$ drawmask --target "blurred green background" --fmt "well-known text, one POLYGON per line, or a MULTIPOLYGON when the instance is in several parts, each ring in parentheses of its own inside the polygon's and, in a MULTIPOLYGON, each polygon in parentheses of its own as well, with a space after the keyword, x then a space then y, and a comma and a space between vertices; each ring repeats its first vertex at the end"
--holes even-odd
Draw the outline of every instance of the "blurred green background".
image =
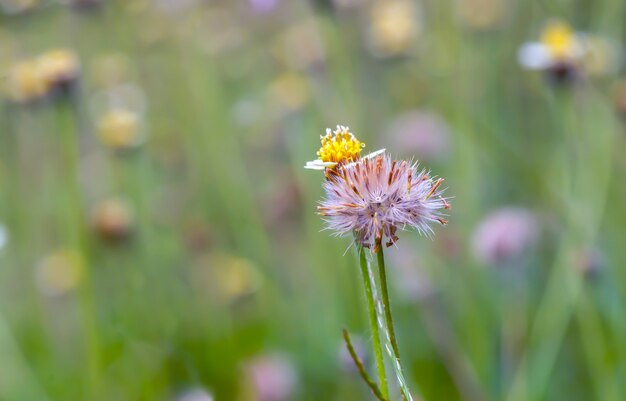
POLYGON ((436 227, 432 239, 405 231, 396 247, 387 251, 397 335, 410 388, 422 400, 626 400, 626 270, 625 134, 626 96, 620 78, 626 6, 621 0, 385 0, 204 0, 0 0, 0 74, 4 88, 0 121, 0 401, 102 400, 261 401, 373 399, 342 351, 341 330, 345 327, 360 339, 362 353, 371 368, 370 341, 358 267, 348 239, 331 237, 315 212, 324 174, 301 169, 314 156, 325 128, 347 124, 370 151, 385 147, 393 156, 414 158, 445 179, 452 205, 448 227, 436 227), (555 17, 570 23, 574 30, 595 35, 606 42, 593 66, 567 65, 575 72, 564 79, 549 78, 551 71, 526 71, 516 57, 522 43, 538 40, 545 23, 555 17), (52 70, 59 70, 52 84, 40 82, 41 59, 60 48, 52 70))

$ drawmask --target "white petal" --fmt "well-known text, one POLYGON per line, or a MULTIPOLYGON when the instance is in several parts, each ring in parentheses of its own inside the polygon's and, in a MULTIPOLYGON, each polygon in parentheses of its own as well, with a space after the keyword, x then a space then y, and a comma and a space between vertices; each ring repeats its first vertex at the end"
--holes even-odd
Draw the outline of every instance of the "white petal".
POLYGON ((362 159, 369 159, 377 156, 385 152, 387 150, 383 148, 376 151, 370 153, 362 157, 362 159))
POLYGON ((321 160, 315 160, 313 161, 308 161, 304 167, 304 168, 309 169, 318 170, 322 170, 326 168, 327 167, 332 167, 336 165, 338 163, 332 162, 324 162, 321 160))
POLYGON ((528 42, 523 44, 518 51, 518 60, 521 65, 529 69, 538 70, 547 68, 551 65, 553 60, 547 47, 541 43, 535 42, 528 42))

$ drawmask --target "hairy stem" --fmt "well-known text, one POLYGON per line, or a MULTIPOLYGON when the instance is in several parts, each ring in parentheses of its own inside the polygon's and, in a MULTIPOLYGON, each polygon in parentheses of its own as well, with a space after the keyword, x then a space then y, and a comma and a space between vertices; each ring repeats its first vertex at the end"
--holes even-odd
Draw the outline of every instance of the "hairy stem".
POLYGON ((361 270, 367 305, 368 309, 369 323, 372 336, 372 340, 377 369, 378 378, 382 395, 385 400, 389 400, 389 394, 384 363, 382 347, 380 339, 379 328, 377 321, 375 302, 372 290, 372 283, 370 280, 368 262, 366 257, 364 248, 360 246, 358 247, 359 255, 359 262, 361 270))
MULTIPOLYGON (((392 349, 396 360, 397 367, 401 372, 400 358, 399 351, 396 339, 389 299, 385 264, 383 248, 384 247, 380 246, 377 253, 377 258, 383 306, 387 330, 392 349)), ((407 395, 404 389, 401 386, 401 392, 403 400, 407 400, 407 395)))

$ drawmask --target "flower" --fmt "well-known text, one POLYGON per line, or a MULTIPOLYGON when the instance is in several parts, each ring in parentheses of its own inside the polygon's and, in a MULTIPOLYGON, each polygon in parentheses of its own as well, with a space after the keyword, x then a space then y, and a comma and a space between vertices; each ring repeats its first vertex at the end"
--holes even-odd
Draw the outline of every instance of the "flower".
POLYGON ((92 218, 92 224, 96 232, 104 239, 113 243, 122 242, 130 237, 134 227, 134 215, 129 205, 123 199, 117 198, 110 198, 99 202, 93 209, 92 218))
POLYGON ((289 359, 279 354, 262 354, 245 361, 244 369, 251 383, 255 399, 259 401, 281 401, 290 399, 295 388, 297 379, 294 368, 289 359))
POLYGON ((354 233, 356 242, 367 248, 373 247, 375 253, 379 249, 385 236, 388 240, 385 245, 390 246, 398 240, 397 234, 398 228, 411 227, 424 234, 432 233, 431 223, 436 222, 444 225, 448 223, 442 218, 440 210, 450 207, 440 188, 443 179, 434 179, 424 170, 418 170, 417 163, 393 160, 383 153, 371 158, 366 158, 341 166, 335 170, 328 170, 327 179, 324 185, 326 197, 318 207, 319 214, 325 217, 327 228, 339 235, 354 233))
POLYGON ((43 258, 37 266, 35 272, 37 285, 44 294, 50 296, 58 296, 63 295, 75 289, 79 284, 82 278, 83 270, 83 260, 77 251, 66 249, 61 249, 43 258))
POLYGON ((44 53, 37 59, 41 73, 49 88, 61 87, 65 87, 76 81, 80 74, 80 63, 77 54, 73 51, 69 49, 56 49, 44 53))
POLYGON ((202 388, 198 387, 199 388, 193 388, 186 391, 177 397, 175 401, 213 401, 213 396, 202 388))
MULTIPOLYGON (((361 142, 350 132, 349 127, 337 125, 337 129, 333 131, 329 128, 326 129, 326 136, 320 136, 322 146, 317 153, 319 159, 307 162, 305 168, 309 169, 322 170, 329 168, 335 168, 337 165, 356 161, 360 159, 361 149, 366 145, 361 142)), ((384 148, 366 156, 363 158, 370 158, 384 152, 384 148)))
POLYGON ((140 127, 140 116, 136 113, 132 111, 123 109, 114 109, 103 115, 98 123, 98 133, 99 137, 104 144, 114 150, 126 150, 140 145, 143 139, 140 127))
POLYGON ((7 88, 8 94, 11 100, 17 103, 30 103, 44 98, 48 94, 49 87, 39 63, 32 60, 18 62, 12 67, 8 74, 7 81, 7 88))
POLYGON ((409 152, 415 155, 422 160, 434 161, 444 159, 449 152, 450 148, 450 138, 449 129, 446 122, 438 115, 432 111, 422 110, 415 110, 402 113, 391 121, 386 130, 387 134, 398 148, 402 149, 401 154, 405 152, 409 152))
POLYGON ((0 224, 0 251, 6 246, 9 240, 9 235, 7 227, 1 223, 0 224))
POLYGON ((568 24, 560 21, 550 21, 541 33, 539 42, 528 42, 523 44, 518 51, 518 58, 521 65, 532 70, 543 70, 575 65, 581 60, 584 55, 584 47, 581 40, 582 34, 574 32, 568 24))
POLYGON ((6 14, 12 15, 13 14, 18 14, 33 9, 39 5, 39 0, 0 0, 0 11, 6 14))
POLYGON ((418 7, 418 3, 408 0, 389 0, 381 2, 375 2, 371 11, 371 19, 369 29, 369 45, 374 55, 382 57, 387 57, 396 56, 408 53, 411 49, 419 35, 422 29, 421 16, 421 11, 418 7))
POLYGON ((508 2, 505 0, 460 0, 456 2, 456 8, 457 14, 460 20, 467 28, 480 31, 487 31, 499 28, 505 23, 508 12, 508 2))
POLYGON ((566 23, 559 21, 551 21, 545 27, 538 42, 528 42, 523 44, 518 51, 518 59, 521 65, 530 70, 541 70, 546 71, 558 82, 565 82, 572 78, 579 77, 582 73, 586 76, 597 76, 608 75, 616 72, 621 63, 618 47, 614 41, 600 36, 581 32, 576 32, 566 23))
POLYGON ((476 258, 483 263, 493 265, 500 265, 514 260, 520 257, 530 246, 536 242, 538 235, 538 225, 534 214, 524 209, 509 207, 494 211, 479 224, 474 233, 472 245, 476 258))

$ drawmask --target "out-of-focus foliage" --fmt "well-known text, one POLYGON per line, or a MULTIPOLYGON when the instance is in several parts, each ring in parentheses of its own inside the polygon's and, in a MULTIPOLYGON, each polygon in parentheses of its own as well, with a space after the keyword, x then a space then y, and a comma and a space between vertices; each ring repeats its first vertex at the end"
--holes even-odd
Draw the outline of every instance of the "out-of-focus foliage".
POLYGON ((452 196, 448 228, 437 227, 431 239, 406 232, 387 253, 397 334, 409 385, 418 400, 623 400, 626 396, 626 253, 625 150, 626 87, 623 70, 626 4, 622 1, 404 0, 0 0, 0 401, 127 400, 236 401, 363 400, 372 396, 348 363, 341 342, 342 327, 361 337, 357 347, 369 369, 372 363, 359 271, 348 240, 329 237, 314 209, 322 194, 323 173, 301 168, 315 156, 326 127, 346 124, 366 146, 364 153, 385 147, 393 156, 419 159, 436 176, 446 177, 447 196, 452 196))

